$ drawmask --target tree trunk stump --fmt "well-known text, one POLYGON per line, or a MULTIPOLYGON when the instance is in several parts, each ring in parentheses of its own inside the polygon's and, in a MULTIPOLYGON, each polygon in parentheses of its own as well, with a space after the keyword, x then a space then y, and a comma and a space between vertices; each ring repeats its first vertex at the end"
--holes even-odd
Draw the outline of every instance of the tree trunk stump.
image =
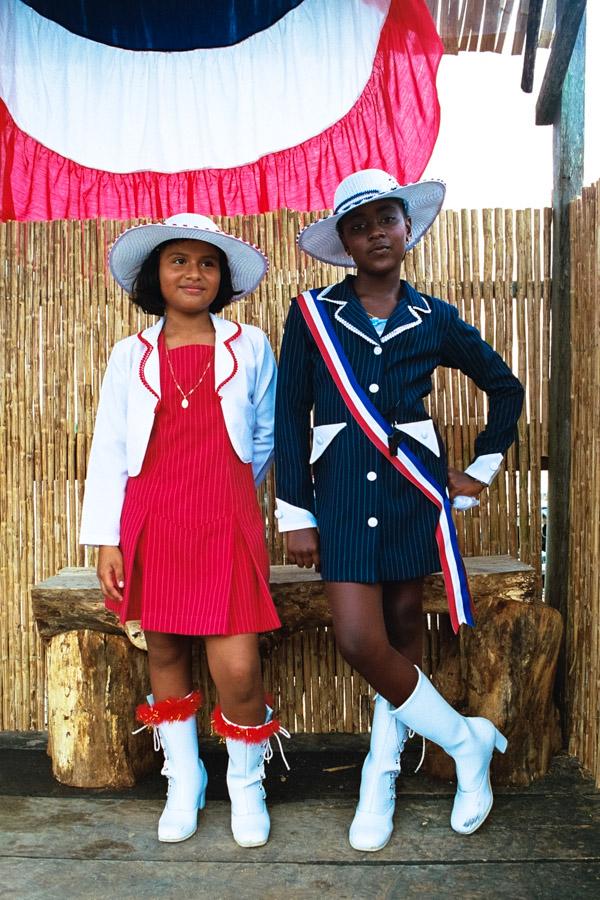
MULTIPOLYGON (((507 598, 491 599, 478 599, 476 606, 477 628, 461 630, 458 639, 452 635, 449 625, 441 633, 440 662, 433 674, 433 682, 448 702, 463 715, 486 717, 491 720, 508 739, 508 749, 504 755, 495 752, 492 765, 492 775, 497 784, 526 785, 547 772, 552 756, 562 745, 558 713, 553 701, 553 687, 562 631, 562 619, 558 612, 542 603, 522 603, 507 598)), ((454 761, 435 744, 428 744, 425 767, 428 774, 445 779, 455 779, 454 761)))
POLYGON ((136 726, 135 707, 147 693, 149 683, 146 654, 135 649, 125 637, 95 631, 85 630, 62 633, 51 638, 47 646, 48 724, 49 737, 48 752, 52 759, 53 775, 62 783, 79 787, 123 788, 133 786, 137 778, 155 766, 151 736, 146 730, 133 736, 136 726))
MULTIPOLYGON (((39 634, 46 640, 61 632, 83 629, 89 629, 121 635, 125 633, 116 615, 106 609, 95 571, 90 568, 64 568, 56 575, 35 586, 32 590, 32 602, 39 634)), ((275 635, 278 641, 299 631, 332 624, 331 616, 320 574, 290 565, 272 565, 270 571, 270 590, 283 626, 275 635)), ((493 557, 469 557, 464 560, 471 591, 477 605, 486 598, 494 599, 500 596, 517 600, 523 603, 533 602, 536 590, 536 575, 532 567, 506 555, 493 557)), ((442 574, 437 573, 426 577, 424 589, 424 612, 431 614, 447 614, 448 607, 442 574)))

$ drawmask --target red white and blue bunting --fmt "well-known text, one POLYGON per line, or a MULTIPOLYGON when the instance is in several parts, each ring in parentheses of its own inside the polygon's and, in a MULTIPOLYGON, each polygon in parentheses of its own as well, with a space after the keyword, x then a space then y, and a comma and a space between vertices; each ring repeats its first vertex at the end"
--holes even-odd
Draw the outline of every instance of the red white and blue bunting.
POLYGON ((401 443, 398 448, 397 456, 390 456, 388 437, 393 434, 393 428, 382 416, 358 383, 329 318, 323 308, 323 301, 318 300, 320 290, 311 290, 298 295, 297 302, 329 372, 348 409, 366 436, 398 471, 439 509, 439 519, 436 531, 436 537, 453 631, 457 632, 461 624, 474 625, 472 602, 463 562, 460 553, 448 495, 405 444, 401 443))
POLYGON ((418 180, 431 155, 440 123, 435 80, 442 47, 424 0, 273 0, 262 2, 180 0, 175 15, 166 15, 163 0, 93 3, 87 0, 2 0, 0 7, 0 218, 33 219, 148 216, 158 218, 184 210, 227 215, 262 212, 284 206, 305 210, 327 208, 340 178, 361 167, 383 167, 404 182, 418 180))

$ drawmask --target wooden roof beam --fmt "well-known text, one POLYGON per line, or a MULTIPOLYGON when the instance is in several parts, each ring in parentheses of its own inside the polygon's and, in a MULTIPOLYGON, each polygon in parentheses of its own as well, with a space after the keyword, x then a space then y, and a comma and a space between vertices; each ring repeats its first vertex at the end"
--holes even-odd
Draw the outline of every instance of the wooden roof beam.
POLYGON ((554 40, 540 92, 536 106, 536 125, 549 125, 554 123, 561 97, 563 83, 567 71, 586 5, 586 0, 572 0, 564 5, 561 14, 557 22, 554 40))
POLYGON ((529 10, 527 22, 526 39, 521 87, 524 92, 531 93, 533 89, 535 63, 541 19, 542 11, 544 0, 530 0, 529 10))

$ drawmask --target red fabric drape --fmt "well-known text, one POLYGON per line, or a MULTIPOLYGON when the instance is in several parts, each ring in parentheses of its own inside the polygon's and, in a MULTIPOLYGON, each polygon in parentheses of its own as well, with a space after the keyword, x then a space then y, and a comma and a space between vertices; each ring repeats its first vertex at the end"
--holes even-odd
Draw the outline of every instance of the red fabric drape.
POLYGON ((170 174, 150 172, 116 174, 84 167, 47 149, 17 127, 4 103, 0 102, 0 218, 23 220, 80 219, 101 217, 120 219, 140 216, 162 218, 183 210, 226 215, 259 213, 283 207, 307 210, 330 207, 335 189, 341 179, 359 168, 376 167, 392 172, 402 183, 418 180, 430 158, 439 128, 439 109, 435 81, 443 48, 424 0, 393 0, 379 43, 372 74, 360 98, 346 116, 319 135, 289 149, 265 156, 252 163, 232 169, 208 169, 170 174))

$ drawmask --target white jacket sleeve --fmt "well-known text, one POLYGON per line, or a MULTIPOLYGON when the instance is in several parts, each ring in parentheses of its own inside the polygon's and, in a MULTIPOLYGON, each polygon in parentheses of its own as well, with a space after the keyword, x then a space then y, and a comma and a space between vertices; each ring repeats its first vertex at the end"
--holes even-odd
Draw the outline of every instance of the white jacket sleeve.
POLYGON ((122 347, 117 346, 112 351, 102 384, 87 474, 81 521, 80 543, 91 545, 118 545, 120 540, 120 519, 128 476, 126 454, 127 414, 128 380, 126 360, 122 347))
POLYGON ((263 481, 272 463, 274 450, 274 413, 276 382, 276 364, 274 355, 267 337, 264 333, 260 331, 260 339, 255 346, 256 358, 256 378, 253 396, 253 404, 255 412, 252 464, 255 484, 257 486, 263 481))

